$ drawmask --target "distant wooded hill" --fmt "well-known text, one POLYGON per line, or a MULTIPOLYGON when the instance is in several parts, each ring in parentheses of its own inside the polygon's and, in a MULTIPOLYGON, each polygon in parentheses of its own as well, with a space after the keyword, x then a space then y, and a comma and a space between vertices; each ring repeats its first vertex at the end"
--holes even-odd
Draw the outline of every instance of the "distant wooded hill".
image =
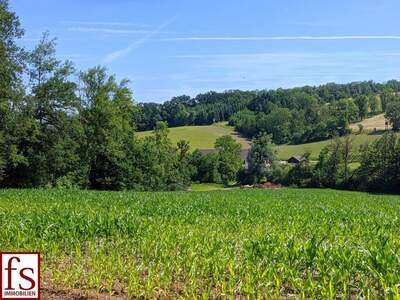
MULTIPOLYGON (((196 149, 213 149, 217 138, 226 135, 232 136, 236 142, 240 143, 243 149, 249 149, 251 144, 251 140, 243 138, 233 128, 225 123, 221 122, 210 125, 200 126, 188 126, 174 127, 169 129, 169 137, 173 144, 177 144, 180 140, 184 140, 188 141, 192 151, 196 149)), ((385 124, 385 120, 382 114, 369 118, 361 122, 349 125, 355 133, 359 132, 358 124, 364 125, 364 133, 354 135, 354 145, 358 147, 366 143, 369 143, 378 140, 382 135, 385 124), (374 132, 375 127, 379 132, 374 132)), ((280 160, 287 160, 289 157, 306 153, 310 153, 310 159, 317 160, 321 150, 332 142, 332 139, 322 141, 292 145, 284 144, 276 146, 277 156, 280 160)), ((141 138, 152 135, 152 131, 142 131, 135 134, 141 138)))
POLYGON ((319 86, 307 86, 298 88, 256 91, 246 91, 232 90, 224 92, 210 92, 193 97, 183 96, 175 97, 163 104, 151 103, 139 103, 140 108, 135 114, 135 122, 139 131, 152 129, 158 121, 166 121, 170 127, 175 127, 189 125, 209 125, 217 122, 226 121, 245 137, 252 138, 262 132, 270 133, 274 143, 279 144, 291 143, 295 144, 325 140, 337 135, 342 135, 349 132, 349 124, 363 120, 368 116, 384 112, 387 104, 395 99, 400 89, 400 81, 392 80, 385 83, 377 83, 370 81, 341 84, 331 83, 319 86))

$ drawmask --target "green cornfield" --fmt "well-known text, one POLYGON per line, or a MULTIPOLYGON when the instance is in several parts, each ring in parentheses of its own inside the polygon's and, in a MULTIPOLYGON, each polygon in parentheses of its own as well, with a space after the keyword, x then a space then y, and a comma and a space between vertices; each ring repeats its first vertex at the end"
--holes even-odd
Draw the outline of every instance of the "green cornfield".
POLYGON ((153 193, 69 191, 43 190, 0 190, 0 251, 41 251, 43 288, 58 291, 78 290, 83 293, 90 291, 109 296, 132 298, 247 298, 276 299, 280 298, 351 299, 399 298, 400 279, 400 197, 328 190, 283 189, 279 190, 240 190, 205 192, 175 192, 153 193))

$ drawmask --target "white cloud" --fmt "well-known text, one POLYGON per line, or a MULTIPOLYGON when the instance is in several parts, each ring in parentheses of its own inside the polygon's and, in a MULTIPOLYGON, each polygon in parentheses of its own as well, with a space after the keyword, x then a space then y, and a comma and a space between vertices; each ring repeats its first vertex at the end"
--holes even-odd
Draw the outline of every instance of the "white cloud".
POLYGON ((106 65, 107 64, 111 63, 127 55, 131 52, 147 42, 150 39, 154 36, 160 33, 161 33, 161 31, 175 20, 175 16, 165 23, 160 25, 154 30, 147 33, 141 38, 135 41, 129 45, 125 48, 118 50, 108 54, 104 59, 103 61, 106 65))
POLYGON ((167 38, 161 40, 165 41, 264 41, 295 40, 400 40, 400 35, 349 35, 347 36, 237 36, 215 37, 183 37, 167 38))
POLYGON ((65 22, 65 23, 75 25, 94 26, 109 26, 128 27, 138 27, 142 28, 151 27, 151 25, 147 24, 142 24, 127 22, 114 22, 96 21, 73 21, 69 22, 65 22))
POLYGON ((185 54, 169 56, 170 58, 185 59, 213 59, 217 61, 222 61, 226 59, 231 59, 235 61, 246 60, 257 62, 261 60, 275 62, 279 59, 295 59, 322 57, 338 57, 336 58, 345 57, 370 57, 372 56, 377 57, 381 57, 400 56, 400 52, 371 51, 346 51, 324 52, 312 52, 272 52, 238 53, 230 53, 208 54, 185 54))
MULTIPOLYGON (((94 32, 110 34, 147 34, 152 32, 152 30, 144 29, 121 29, 113 28, 93 27, 71 27, 67 29, 69 30, 67 31, 82 32, 94 32)), ((158 32, 161 33, 163 32, 158 32)))

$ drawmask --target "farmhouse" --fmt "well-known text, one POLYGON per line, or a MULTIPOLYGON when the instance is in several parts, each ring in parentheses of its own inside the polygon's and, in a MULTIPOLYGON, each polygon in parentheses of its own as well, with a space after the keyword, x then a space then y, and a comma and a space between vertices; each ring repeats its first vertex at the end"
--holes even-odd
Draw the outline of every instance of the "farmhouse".
POLYGON ((305 157, 301 156, 294 156, 290 157, 287 161, 288 163, 293 164, 298 164, 307 160, 305 157))

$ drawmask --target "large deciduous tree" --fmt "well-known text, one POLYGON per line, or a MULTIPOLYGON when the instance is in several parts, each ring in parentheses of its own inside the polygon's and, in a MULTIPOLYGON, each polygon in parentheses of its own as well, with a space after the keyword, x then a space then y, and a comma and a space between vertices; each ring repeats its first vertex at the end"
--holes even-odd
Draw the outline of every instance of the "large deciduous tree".
POLYGON ((136 184, 138 189, 147 190, 181 190, 187 187, 190 182, 191 171, 188 165, 189 159, 189 146, 187 142, 180 141, 176 148, 168 137, 168 130, 166 122, 158 122, 154 130, 152 135, 147 137, 141 142, 141 146, 136 154, 135 160, 139 177, 132 181, 136 184))
POLYGON ((369 101, 368 96, 359 96, 361 97, 357 97, 355 102, 358 108, 358 112, 360 120, 362 120, 366 118, 368 114, 369 105, 369 101))
POLYGON ((365 146, 361 152, 361 165, 357 172, 359 179, 359 188, 373 191, 390 192, 400 192, 400 140, 394 133, 386 133, 383 137, 369 145, 365 146))
POLYGON ((237 175, 238 171, 242 168, 243 162, 240 156, 241 149, 241 145, 235 142, 235 141, 232 137, 227 135, 228 136, 223 136, 217 139, 215 143, 215 147, 218 152, 218 170, 220 174, 222 182, 226 185, 236 180, 237 175))
POLYGON ((114 76, 107 75, 105 68, 100 67, 96 67, 80 74, 80 79, 82 83, 81 92, 83 108, 81 114, 81 119, 84 125, 85 139, 85 159, 89 168, 89 187, 96 189, 124 189, 129 184, 127 181, 131 163, 128 158, 133 146, 134 138, 134 130, 133 115, 135 109, 132 98, 132 94, 127 85, 128 81, 117 82, 114 76))
POLYGON ((30 109, 35 122, 38 126, 38 141, 31 144, 35 152, 30 154, 30 181, 32 185, 37 186, 51 185, 85 186, 87 169, 83 161, 82 153, 84 141, 83 128, 79 116, 81 108, 80 100, 77 95, 77 85, 73 80, 75 69, 70 61, 62 62, 56 58, 56 48, 55 39, 50 39, 48 33, 44 33, 43 37, 28 57, 31 93, 28 99, 30 109))
POLYGON ((277 165, 277 161, 276 152, 273 144, 269 135, 263 134, 253 140, 253 142, 247 158, 248 162, 248 178, 246 181, 249 183, 258 183, 262 181, 269 180, 274 180, 274 171, 277 165))
POLYGON ((387 104, 386 107, 386 112, 385 116, 386 118, 390 123, 394 131, 399 131, 400 129, 400 100, 396 100, 398 101, 393 101, 387 104))
POLYGON ((320 152, 319 158, 314 171, 314 181, 317 186, 326 187, 332 187, 341 186, 346 185, 351 175, 350 172, 350 166, 354 159, 355 155, 353 139, 350 135, 340 138, 336 138, 320 152))
POLYGON ((23 36, 23 30, 21 29, 19 19, 14 12, 10 11, 7 0, 0 0, 0 105, 0 109, 4 110, 10 103, 11 100, 15 98, 15 90, 19 87, 20 81, 19 76, 23 70, 23 63, 24 53, 22 49, 17 45, 16 40, 23 36))
POLYGON ((0 0, 0 185, 7 185, 6 181, 10 179, 10 174, 13 172, 15 165, 27 163, 27 160, 21 151, 21 144, 26 132, 30 130, 30 126, 23 122, 26 116, 24 109, 24 91, 21 78, 24 67, 25 52, 17 45, 16 40, 23 36, 23 31, 20 26, 19 18, 9 9, 8 0, 0 0))

